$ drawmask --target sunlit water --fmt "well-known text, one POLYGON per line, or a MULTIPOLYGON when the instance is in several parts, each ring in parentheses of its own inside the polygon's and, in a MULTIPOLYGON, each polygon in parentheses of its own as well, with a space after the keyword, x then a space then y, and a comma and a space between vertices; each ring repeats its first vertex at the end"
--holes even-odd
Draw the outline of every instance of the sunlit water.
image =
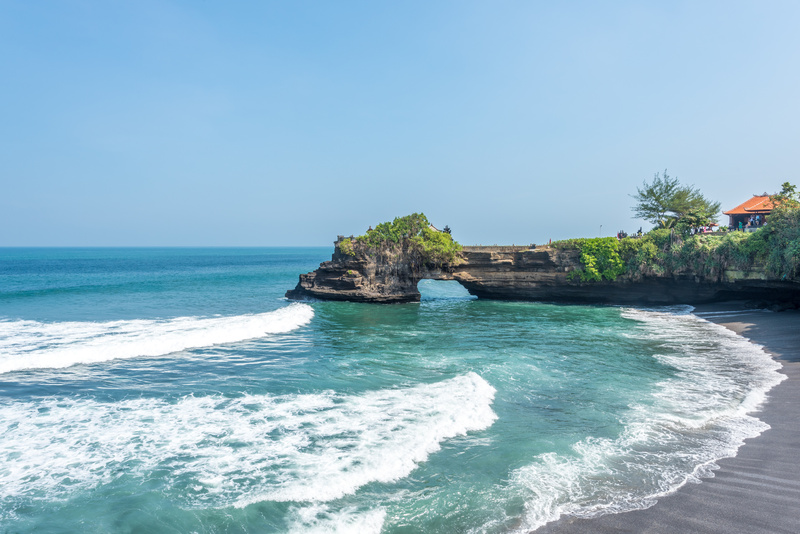
POLYGON ((291 303, 281 297, 300 275, 330 257, 330 249, 0 249, 0 532, 526 532, 565 514, 589 516, 650 506, 659 496, 711 473, 716 459, 735 454, 742 441, 767 429, 754 412, 768 390, 784 377, 763 350, 679 307, 654 310, 474 300, 456 283, 422 281, 422 303, 388 306, 325 302, 291 303))

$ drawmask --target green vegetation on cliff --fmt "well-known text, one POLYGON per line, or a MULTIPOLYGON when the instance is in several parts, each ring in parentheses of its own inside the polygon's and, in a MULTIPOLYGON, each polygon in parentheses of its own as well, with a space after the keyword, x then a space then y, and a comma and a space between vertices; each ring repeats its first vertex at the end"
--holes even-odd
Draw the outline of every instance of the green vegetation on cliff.
POLYGON ((459 253, 462 249, 461 245, 454 241, 449 232, 443 232, 433 229, 426 216, 420 213, 416 213, 402 217, 399 217, 390 222, 379 223, 374 229, 368 230, 366 234, 351 239, 347 238, 338 243, 339 251, 347 255, 354 256, 361 252, 370 255, 381 253, 396 253, 402 251, 420 259, 422 263, 440 266, 457 262, 459 258, 459 253))
POLYGON ((339 242, 338 245, 339 250, 344 254, 350 256, 355 256, 356 253, 354 247, 353 242, 350 238, 346 238, 339 242))
POLYGON ((715 218, 720 204, 709 201, 695 188, 680 185, 677 179, 670 178, 665 170, 663 176, 656 174, 651 184, 645 182, 634 197, 637 201, 634 211, 636 216, 654 223, 657 227, 639 238, 609 238, 575 239, 552 243, 555 248, 579 250, 582 268, 571 273, 570 277, 585 282, 612 280, 623 275, 635 280, 644 276, 683 274, 699 276, 709 280, 721 280, 725 271, 759 271, 772 278, 791 280, 800 279, 800 197, 795 186, 787 182, 782 185, 782 191, 770 197, 774 207, 768 223, 755 232, 721 232, 692 234, 691 229, 706 225, 715 218))
POLYGON ((610 237, 606 238, 581 238, 554 242, 552 246, 562 249, 576 249, 581 252, 580 260, 584 268, 569 274, 571 279, 577 278, 585 282, 590 281, 613 280, 625 272, 625 267, 620 255, 620 242, 615 238, 610 237))
POLYGON ((773 278, 785 280, 800 279, 800 204, 789 195, 786 201, 780 202, 769 218, 769 223, 755 232, 718 232, 685 236, 674 228, 656 228, 640 238, 626 238, 619 240, 612 238, 575 239, 552 243, 555 248, 579 250, 582 268, 570 276, 585 282, 615 279, 623 274, 633 279, 655 275, 691 274, 712 280, 721 280, 725 270, 760 271, 773 278))

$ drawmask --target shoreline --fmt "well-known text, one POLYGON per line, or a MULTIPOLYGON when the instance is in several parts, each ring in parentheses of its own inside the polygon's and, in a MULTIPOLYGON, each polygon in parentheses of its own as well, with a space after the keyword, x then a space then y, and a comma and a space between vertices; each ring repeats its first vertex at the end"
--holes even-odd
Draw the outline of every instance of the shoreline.
POLYGON ((800 522, 800 467, 796 457, 800 446, 800 310, 777 312, 744 308, 740 301, 696 306, 693 313, 704 319, 724 327, 763 347, 765 351, 782 364, 780 372, 788 377, 768 392, 766 401, 756 413, 757 417, 772 427, 755 438, 747 439, 734 457, 719 460, 713 477, 703 478, 701 484, 686 484, 671 495, 659 498, 656 504, 647 509, 606 515, 590 519, 565 516, 534 531, 538 534, 568 534, 589 532, 602 534, 687 532, 709 534, 728 534, 734 532, 761 533, 795 533, 800 522))

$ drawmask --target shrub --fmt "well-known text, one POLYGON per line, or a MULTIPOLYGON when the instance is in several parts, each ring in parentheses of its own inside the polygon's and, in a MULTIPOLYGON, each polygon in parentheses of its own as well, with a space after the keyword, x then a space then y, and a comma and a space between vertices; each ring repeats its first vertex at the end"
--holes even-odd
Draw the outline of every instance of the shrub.
POLYGON ((693 235, 672 247, 671 254, 668 258, 672 260, 672 270, 676 271, 688 268, 694 273, 706 276, 717 276, 724 264, 719 254, 719 240, 709 235, 693 235))
POLYGON ((776 209, 770 217, 769 224, 755 232, 722 232, 694 235, 683 238, 667 229, 653 230, 638 240, 624 239, 620 241, 620 254, 628 274, 635 277, 650 273, 679 273, 687 270, 698 275, 711 278, 719 278, 726 269, 748 270, 765 269, 770 276, 784 278, 796 278, 800 272, 800 208, 787 205, 776 209))
MULTIPOLYGON (((461 245, 454 241, 450 233, 437 231, 431 228, 427 217, 421 213, 415 213, 410 215, 396 218, 392 221, 378 224, 374 229, 368 230, 366 234, 357 237, 351 245, 352 256, 359 250, 367 254, 388 253, 393 249, 395 254, 405 250, 422 263, 440 266, 458 261, 459 253, 462 249, 461 245)), ((343 240, 340 244, 340 250, 347 253, 342 247, 342 243, 350 240, 343 240)))
POLYGON ((654 241, 648 234, 641 238, 625 238, 619 241, 619 253, 627 272, 634 273, 645 271, 649 266, 653 266, 658 258, 659 250, 654 241))
POLYGON ((764 233, 767 240, 767 268, 770 273, 781 278, 793 278, 800 274, 800 207, 787 201, 775 209, 770 216, 768 225, 754 234, 764 233))
POLYGON ((371 247, 377 247, 387 243, 398 243, 405 238, 413 238, 421 234, 423 229, 427 228, 431 225, 425 215, 420 213, 415 213, 410 215, 396 218, 391 222, 386 222, 378 224, 375 228, 370 230, 364 235, 356 238, 371 247))
POLYGON ((458 254, 462 249, 461 245, 454 241, 449 233, 436 231, 426 227, 422 229, 421 234, 416 236, 410 240, 421 249, 424 259, 427 263, 431 263, 439 265, 446 263, 453 263, 458 259, 458 254))
POLYGON ((658 250, 664 251, 670 248, 672 244, 676 239, 674 232, 670 229, 664 228, 659 228, 651 231, 646 234, 645 238, 651 241, 656 246, 658 250))
POLYGON ((786 210, 770 218, 770 225, 753 233, 735 232, 692 235, 684 238, 671 229, 655 229, 640 238, 625 238, 618 241, 614 238, 572 239, 553 243, 554 247, 561 249, 576 249, 580 251, 580 260, 583 268, 574 272, 570 277, 586 281, 613 280, 623 274, 633 277, 688 272, 709 278, 719 278, 726 269, 750 270, 767 266, 768 272, 774 276, 795 277, 800 273, 800 207, 793 210, 786 210))
POLYGON ((620 256, 620 245, 618 240, 612 236, 607 238, 584 238, 559 241, 552 244, 555 248, 564 249, 576 249, 580 251, 580 261, 584 267, 570 274, 571 279, 578 278, 584 282, 588 281, 613 280, 625 272, 625 266, 620 256))
POLYGON ((344 254, 351 256, 355 256, 355 252, 352 241, 349 237, 339 242, 338 246, 340 251, 344 254))

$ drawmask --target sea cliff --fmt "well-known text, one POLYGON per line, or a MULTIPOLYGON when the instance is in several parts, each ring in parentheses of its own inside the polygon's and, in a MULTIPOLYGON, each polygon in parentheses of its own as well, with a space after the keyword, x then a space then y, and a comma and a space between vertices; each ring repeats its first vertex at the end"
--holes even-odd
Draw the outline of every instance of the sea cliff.
POLYGON ((379 303, 417 302, 421 298, 416 284, 422 279, 457 280, 472 294, 482 298, 492 299, 605 304, 665 305, 674 304, 697 304, 741 299, 792 306, 800 305, 800 282, 768 276, 765 268, 755 265, 748 269, 722 269, 712 275, 695 272, 690 268, 670 272, 623 274, 612 280, 583 281, 580 276, 574 276, 584 268, 579 249, 546 247, 464 247, 451 262, 425 262, 414 249, 403 242, 386 247, 343 252, 341 245, 347 239, 340 236, 335 243, 335 250, 330 261, 322 263, 316 271, 301 275, 296 287, 285 294, 290 299, 309 298, 379 303))

